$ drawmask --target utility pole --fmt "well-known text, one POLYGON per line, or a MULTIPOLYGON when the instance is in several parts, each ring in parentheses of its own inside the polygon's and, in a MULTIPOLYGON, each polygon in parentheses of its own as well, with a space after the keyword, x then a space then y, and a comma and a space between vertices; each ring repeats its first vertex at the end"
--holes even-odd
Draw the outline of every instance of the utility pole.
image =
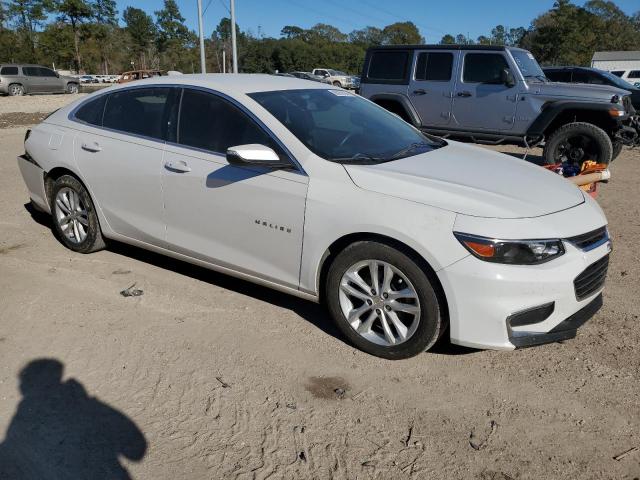
POLYGON ((201 73, 206 73, 205 53, 204 46, 204 39, 202 14, 202 0, 197 0, 198 14, 199 37, 200 49, 201 73))
POLYGON ((222 69, 222 73, 226 73, 226 53, 223 45, 222 58, 222 64, 223 62, 222 69))
POLYGON ((231 33, 232 45, 233 73, 238 73, 237 53, 236 34, 236 30, 235 25, 236 27, 235 14, 235 0, 230 0, 231 33))

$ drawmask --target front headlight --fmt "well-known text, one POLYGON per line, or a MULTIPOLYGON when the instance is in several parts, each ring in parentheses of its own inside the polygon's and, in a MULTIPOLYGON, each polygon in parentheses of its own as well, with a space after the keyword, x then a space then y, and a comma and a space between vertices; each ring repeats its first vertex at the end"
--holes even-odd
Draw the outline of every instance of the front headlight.
POLYGON ((557 239, 529 240, 503 240, 467 234, 454 231, 454 235, 467 250, 476 257, 482 260, 490 262, 517 265, 533 265, 543 263, 562 255, 565 251, 561 240, 557 239))

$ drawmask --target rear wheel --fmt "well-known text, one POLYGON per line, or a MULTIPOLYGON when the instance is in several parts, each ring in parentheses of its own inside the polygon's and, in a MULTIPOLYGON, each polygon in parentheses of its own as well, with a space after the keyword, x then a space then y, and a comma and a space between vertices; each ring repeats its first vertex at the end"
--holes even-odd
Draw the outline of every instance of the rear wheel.
POLYGON ((546 164, 568 163, 581 166, 584 161, 590 160, 599 163, 607 164, 612 160, 613 146, 610 138, 604 130, 592 124, 583 122, 576 122, 564 125, 552 133, 545 145, 543 153, 546 164))
POLYGON ((18 84, 10 84, 8 88, 8 94, 11 96, 20 96, 24 95, 24 88, 22 85, 18 84))
POLYGON ((68 83, 66 87, 66 93, 70 94, 74 94, 78 93, 79 88, 77 83, 68 83))
POLYGON ((339 254, 329 268, 326 284, 326 297, 329 310, 338 327, 353 344, 365 352, 384 358, 393 359, 409 358, 430 348, 438 339, 445 327, 436 293, 427 275, 410 257, 390 246, 375 242, 365 241, 352 244, 339 254))
POLYGON ((58 238, 67 248, 80 253, 89 253, 103 249, 105 246, 96 212, 92 201, 86 189, 78 179, 69 175, 63 175, 54 182, 51 197, 51 210, 53 217, 53 226, 58 238))

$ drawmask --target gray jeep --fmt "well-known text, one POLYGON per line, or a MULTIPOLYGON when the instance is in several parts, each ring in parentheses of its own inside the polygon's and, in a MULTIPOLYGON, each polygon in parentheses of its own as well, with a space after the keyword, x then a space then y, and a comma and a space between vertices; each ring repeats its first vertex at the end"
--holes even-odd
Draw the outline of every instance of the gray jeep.
POLYGON ((71 77, 60 75, 52 69, 38 65, 20 64, 0 64, 0 93, 7 94, 13 96, 34 93, 68 93, 73 94, 78 93, 79 85, 78 79, 71 77))
POLYGON ((552 83, 547 78, 531 53, 523 49, 499 46, 437 45, 374 46, 367 51, 361 78, 360 94, 396 114, 415 126, 431 134, 493 144, 505 143, 526 146, 544 145, 544 158, 547 164, 568 163, 580 165, 587 159, 607 164, 620 153, 623 145, 640 145, 640 121, 629 99, 629 92, 611 86, 552 83))

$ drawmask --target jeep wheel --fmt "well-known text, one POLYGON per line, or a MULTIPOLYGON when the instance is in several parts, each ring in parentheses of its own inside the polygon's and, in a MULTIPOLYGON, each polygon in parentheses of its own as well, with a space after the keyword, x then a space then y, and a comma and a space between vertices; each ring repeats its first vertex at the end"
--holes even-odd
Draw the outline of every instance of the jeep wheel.
POLYGON ((543 153, 546 164, 568 163, 581 166, 584 161, 590 160, 600 163, 608 164, 611 160, 613 155, 613 146, 611 140, 605 131, 593 124, 582 122, 577 122, 564 125, 552 133, 545 145, 543 153))
POLYGON ((612 147, 613 145, 612 153, 612 157, 611 161, 615 160, 619 155, 621 152, 623 148, 623 143, 618 140, 613 142, 612 147))

